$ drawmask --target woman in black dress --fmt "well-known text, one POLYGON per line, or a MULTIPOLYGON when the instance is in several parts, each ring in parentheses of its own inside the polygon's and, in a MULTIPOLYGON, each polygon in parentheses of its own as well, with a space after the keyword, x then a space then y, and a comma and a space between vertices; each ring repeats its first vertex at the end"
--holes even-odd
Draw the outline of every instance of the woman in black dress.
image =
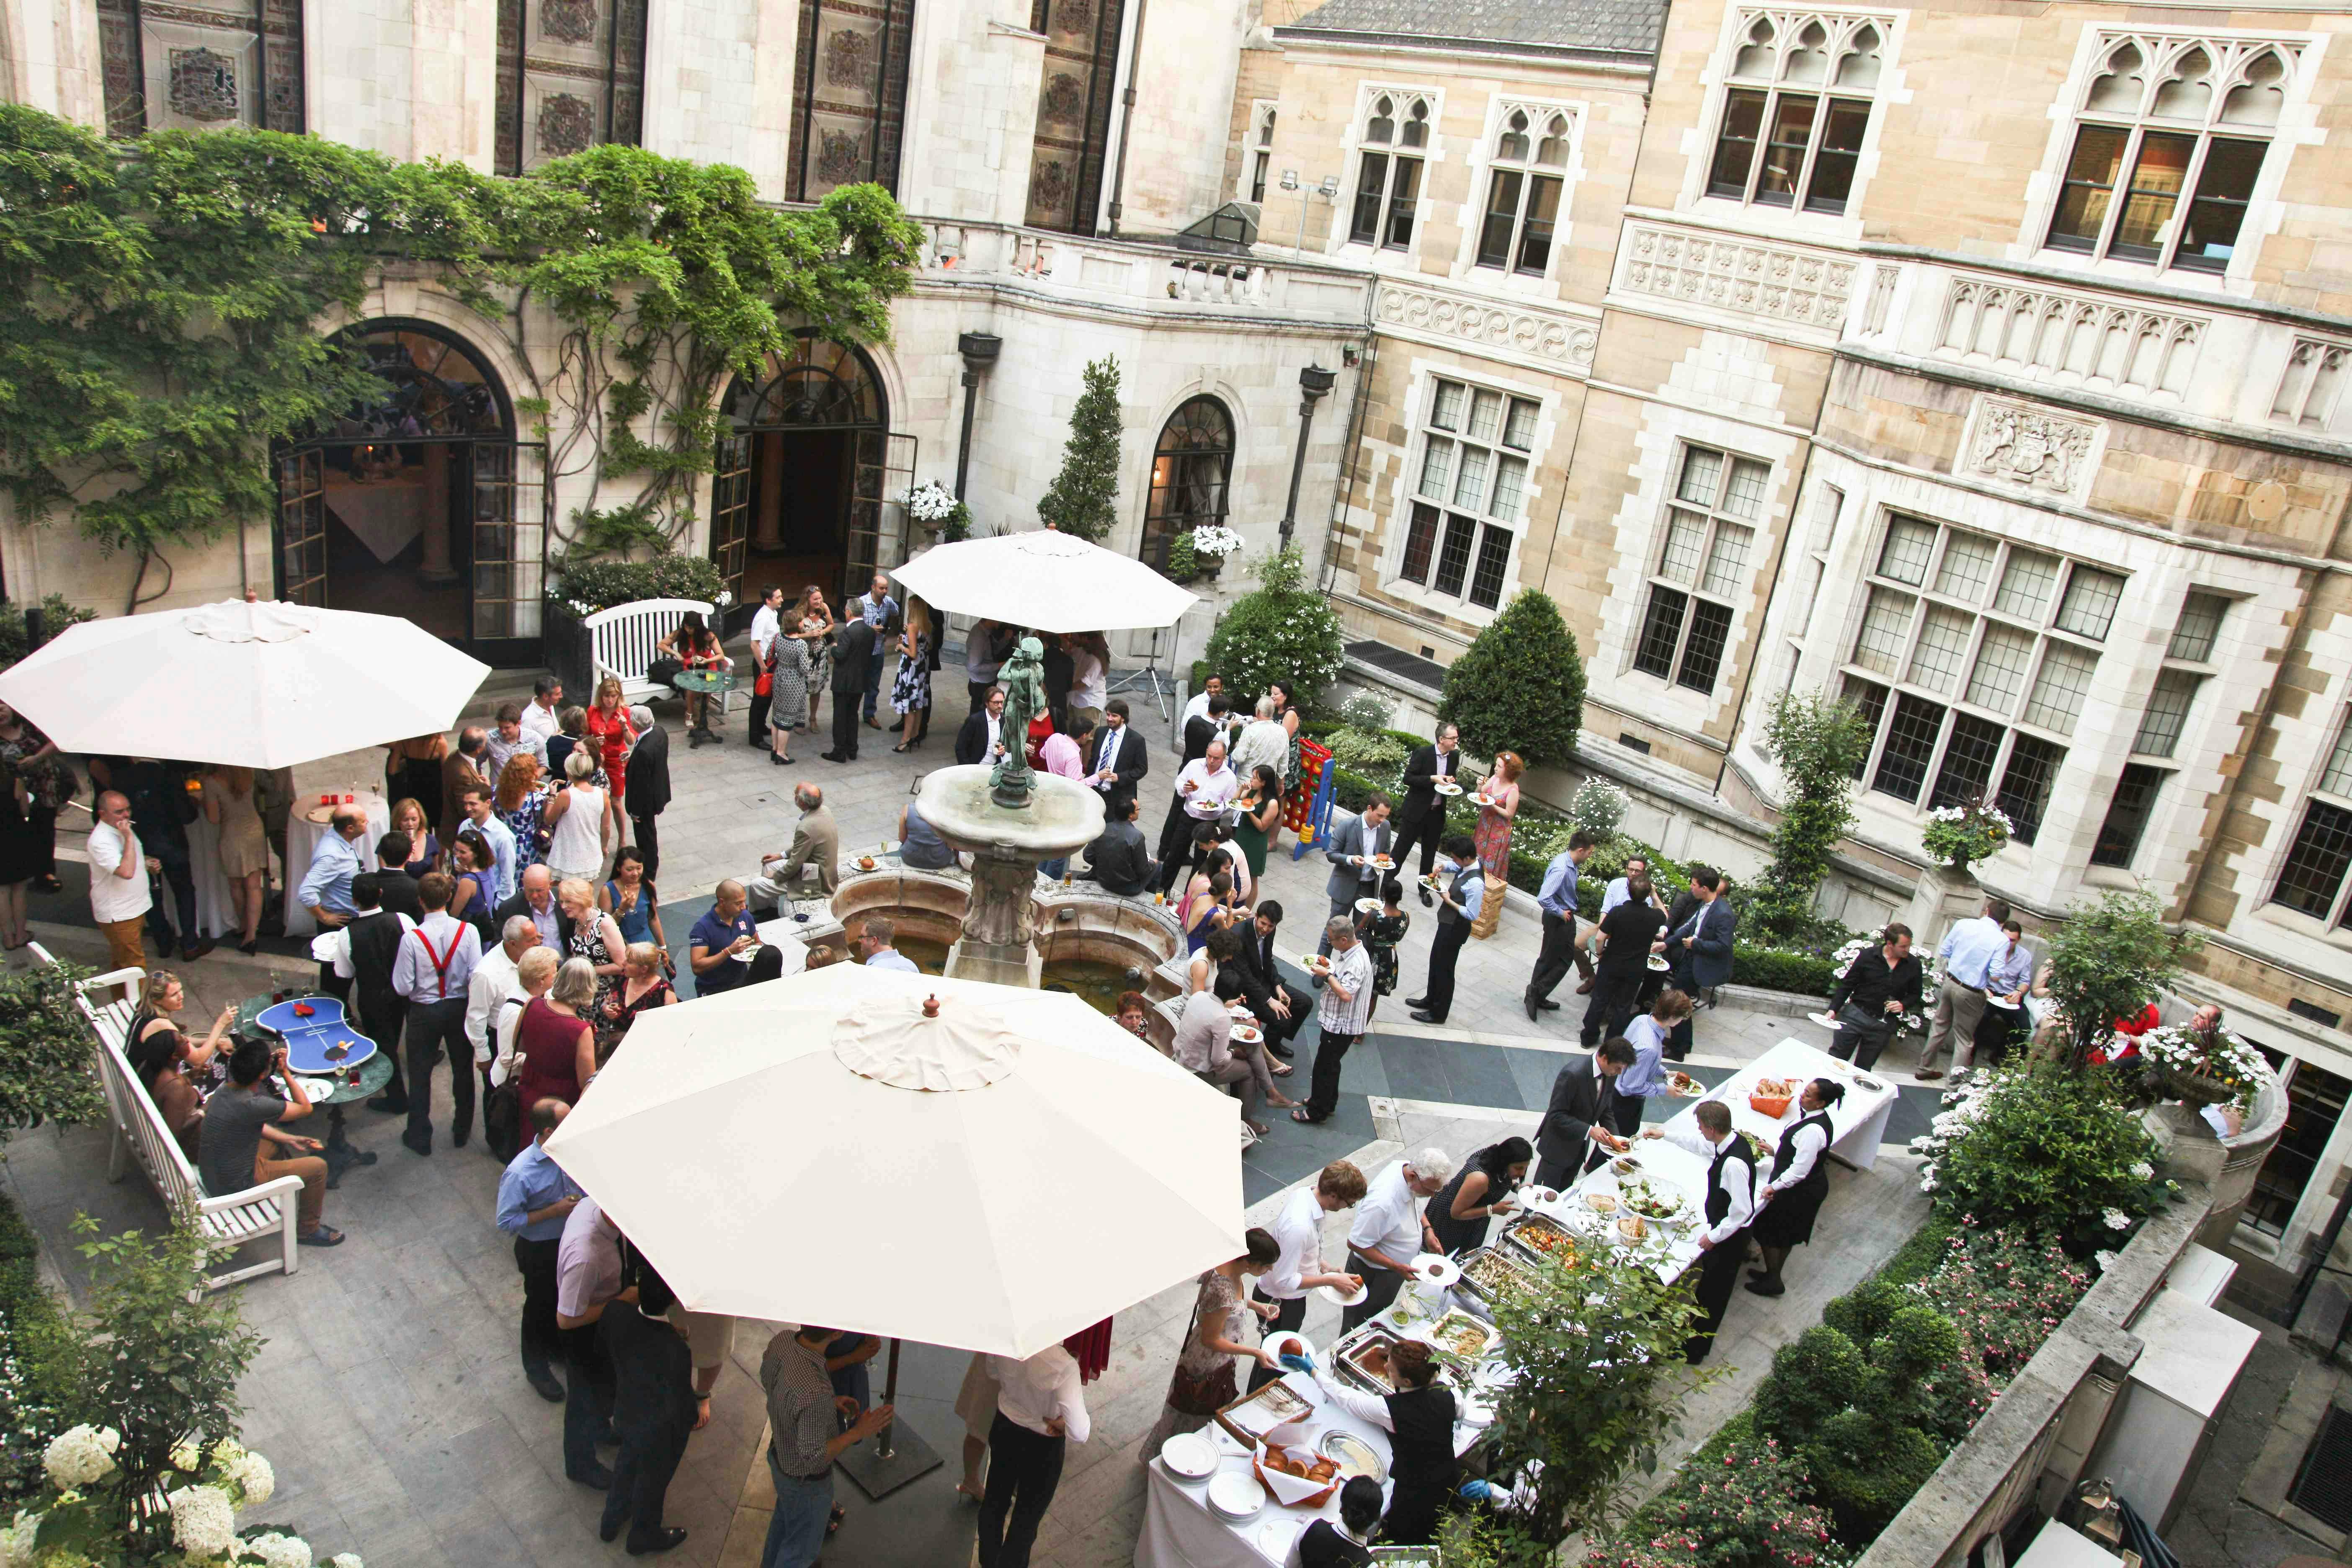
POLYGON ((1431 1226, 1447 1253, 1457 1256, 1486 1245, 1491 1217, 1514 1206, 1509 1194, 1525 1177, 1534 1153, 1528 1140, 1514 1135, 1472 1153, 1451 1181, 1430 1199, 1425 1211, 1431 1226))
POLYGON ((1438 1368, 1425 1343, 1403 1340, 1391 1349, 1391 1366, 1399 1391, 1376 1399, 1339 1384, 1325 1363, 1316 1363, 1313 1373, 1326 1398, 1358 1418, 1391 1433, 1393 1487, 1381 1524, 1384 1544, 1425 1544, 1434 1540, 1440 1516, 1460 1483, 1460 1465, 1452 1444, 1457 1412, 1454 1391, 1434 1382, 1438 1368))
POLYGON ((1785 1293, 1780 1272, 1790 1248, 1810 1241, 1814 1221, 1827 1192, 1827 1151, 1835 1135, 1828 1111, 1843 1099, 1843 1087, 1830 1079, 1815 1078, 1802 1090, 1791 1121, 1784 1128, 1768 1176, 1758 1195, 1759 1209, 1750 1232, 1763 1252, 1764 1268, 1752 1271, 1746 1289, 1756 1294, 1773 1298, 1785 1293))

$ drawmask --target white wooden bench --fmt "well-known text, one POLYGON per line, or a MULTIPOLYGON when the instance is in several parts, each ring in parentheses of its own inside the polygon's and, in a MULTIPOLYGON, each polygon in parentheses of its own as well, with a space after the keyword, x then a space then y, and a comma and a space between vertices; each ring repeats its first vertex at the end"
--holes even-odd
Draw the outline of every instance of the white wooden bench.
MULTIPOLYGON (((289 1275, 298 1271, 297 1200, 303 1183, 289 1174, 226 1196, 210 1196, 128 1061, 124 1047, 143 971, 124 968, 79 982, 77 1003, 92 1030, 96 1057, 114 1131, 107 1179, 121 1182, 133 1156, 164 1202, 177 1212, 194 1211, 205 1236, 230 1249, 248 1242, 268 1243, 273 1229, 278 1233, 277 1248, 264 1261, 206 1278, 206 1288, 215 1289, 281 1268, 289 1275), (121 986, 125 994, 102 1005, 94 1004, 93 994, 121 986)), ((53 962, 46 952, 35 949, 38 961, 53 962)))
MULTIPOLYGON (((591 613, 581 623, 590 633, 595 678, 599 685, 607 674, 622 680, 624 704, 635 704, 677 695, 672 687, 647 679, 646 671, 658 656, 656 643, 673 634, 686 612, 699 612, 709 626, 716 612, 711 604, 681 599, 658 599, 634 602, 591 613)), ((731 691, 719 696, 719 712, 723 718, 731 691)))

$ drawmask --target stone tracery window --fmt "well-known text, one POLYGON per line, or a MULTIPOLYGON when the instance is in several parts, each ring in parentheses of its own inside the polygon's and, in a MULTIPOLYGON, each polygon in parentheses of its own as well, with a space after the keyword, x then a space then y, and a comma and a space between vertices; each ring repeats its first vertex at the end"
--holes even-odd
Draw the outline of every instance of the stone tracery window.
POLYGON ((871 182, 897 190, 902 143, 912 19, 912 0, 802 0, 787 177, 787 199, 814 202, 843 184, 871 182))
POLYGON ((1541 278, 1548 270, 1573 143, 1575 122, 1572 111, 1540 105, 1506 103, 1493 150, 1486 206, 1481 226, 1475 265, 1541 278))
POLYGON ((1434 100, 1430 94, 1408 90, 1383 90, 1371 95, 1358 141, 1360 162, 1349 242, 1400 250, 1411 248, 1425 159, 1430 149, 1434 100))
POLYGON ((637 144, 642 137, 647 0, 499 0, 496 162, 499 173, 512 175, 602 143, 637 144))
POLYGON ((305 130, 302 0, 192 0, 169 6, 142 6, 133 0, 99 0, 97 7, 107 129, 113 137, 135 136, 152 128, 209 129, 240 125, 299 133, 305 130))
POLYGON ((1884 62, 1891 19, 1776 11, 1744 11, 1705 194, 1748 204, 1837 216, 1846 211, 1884 62))
POLYGON ((2050 247, 2171 268, 2220 272, 2229 266, 2300 55, 2300 46, 2278 41, 2115 34, 2103 36, 2101 55, 2084 96, 2045 242, 2050 247))

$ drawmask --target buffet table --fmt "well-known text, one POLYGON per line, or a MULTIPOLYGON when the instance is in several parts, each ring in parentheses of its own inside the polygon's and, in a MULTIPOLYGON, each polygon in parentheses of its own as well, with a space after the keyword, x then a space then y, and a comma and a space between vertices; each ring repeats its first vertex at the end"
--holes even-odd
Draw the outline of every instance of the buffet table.
MULTIPOLYGON (((1814 1078, 1827 1078, 1844 1086, 1845 1097, 1827 1112, 1833 1134, 1829 1152, 1854 1169, 1874 1167, 1898 1094, 1892 1079, 1876 1071, 1864 1071, 1825 1051, 1787 1037, 1706 1095, 1730 1107, 1736 1131, 1752 1133, 1763 1140, 1767 1149, 1760 1173, 1769 1173, 1770 1157, 1786 1125, 1752 1110, 1748 1099, 1759 1078, 1794 1080, 1799 1088, 1814 1078)), ((1685 1108, 1675 1121, 1681 1123, 1693 1118, 1695 1108, 1685 1108)))

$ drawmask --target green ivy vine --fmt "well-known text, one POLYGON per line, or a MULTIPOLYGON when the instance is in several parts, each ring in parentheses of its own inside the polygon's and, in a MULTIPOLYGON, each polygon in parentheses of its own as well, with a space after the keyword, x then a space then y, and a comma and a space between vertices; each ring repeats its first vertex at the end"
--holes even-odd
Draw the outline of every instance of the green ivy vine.
POLYGON ((387 267, 422 268, 450 298, 520 332, 524 302, 536 301, 563 325, 562 342, 538 353, 543 395, 516 399, 537 432, 561 431, 550 476, 592 472, 584 546, 675 542, 690 520, 694 480, 709 467, 723 377, 755 373, 801 323, 844 342, 887 342, 890 302, 908 288, 921 232, 877 185, 845 186, 810 209, 763 206, 743 170, 660 157, 635 147, 603 146, 508 180, 441 161, 408 163, 319 139, 257 131, 158 132, 121 143, 24 105, 0 105, 0 262, 18 284, 0 292, 0 478, 28 521, 68 514, 86 538, 139 559, 128 608, 169 586, 168 548, 205 542, 275 506, 267 447, 385 392, 320 325, 336 314, 358 315, 387 267))

